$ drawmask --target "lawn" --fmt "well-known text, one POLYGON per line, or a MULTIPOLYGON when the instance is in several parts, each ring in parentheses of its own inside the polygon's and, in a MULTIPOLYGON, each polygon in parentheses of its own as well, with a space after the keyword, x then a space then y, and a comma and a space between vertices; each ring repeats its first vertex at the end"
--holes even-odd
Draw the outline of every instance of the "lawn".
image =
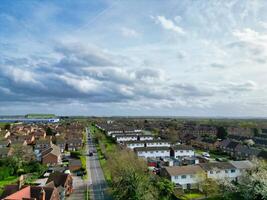
POLYGON ((181 196, 177 197, 182 200, 187 200, 200 199, 204 199, 205 197, 205 195, 201 193, 195 192, 191 192, 193 193, 186 193, 181 196))
POLYGON ((11 184, 16 182, 18 178, 17 176, 9 176, 9 177, 5 179, 0 181, 0 187, 2 187, 6 185, 11 184))

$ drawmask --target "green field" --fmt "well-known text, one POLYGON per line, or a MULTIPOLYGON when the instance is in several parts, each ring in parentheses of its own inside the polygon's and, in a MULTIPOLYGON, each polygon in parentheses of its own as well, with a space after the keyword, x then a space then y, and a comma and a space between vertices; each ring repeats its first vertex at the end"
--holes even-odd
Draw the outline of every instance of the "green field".
POLYGON ((25 117, 29 119, 39 118, 43 119, 54 118, 57 116, 53 114, 27 114, 25 117))

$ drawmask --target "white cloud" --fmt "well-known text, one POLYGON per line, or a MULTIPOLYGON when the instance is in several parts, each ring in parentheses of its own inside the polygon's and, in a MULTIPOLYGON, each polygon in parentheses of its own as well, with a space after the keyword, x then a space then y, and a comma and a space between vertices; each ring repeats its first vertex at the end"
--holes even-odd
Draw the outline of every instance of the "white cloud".
POLYGON ((136 30, 125 27, 122 27, 121 30, 121 34, 125 37, 131 38, 135 38, 139 36, 140 36, 140 32, 139 34, 136 30))
MULTIPOLYGON (((175 22, 171 20, 166 18, 165 16, 157 16, 156 18, 156 22, 160 24, 164 29, 168 30, 173 31, 179 34, 184 34, 185 32, 182 27, 181 27, 174 23, 175 22)), ((176 18, 175 21, 177 20, 176 18)))

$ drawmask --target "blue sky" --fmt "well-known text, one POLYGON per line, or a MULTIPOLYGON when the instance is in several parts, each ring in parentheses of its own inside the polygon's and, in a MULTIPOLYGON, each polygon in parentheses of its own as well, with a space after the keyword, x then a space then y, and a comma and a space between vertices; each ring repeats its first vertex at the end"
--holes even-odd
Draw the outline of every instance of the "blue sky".
POLYGON ((176 1, 150 0, 139 1, 131 0, 100 0, 88 1, 84 0, 18 1, 2 0, 0 6, 0 114, 51 113, 63 115, 151 115, 204 116, 227 116, 244 117, 248 116, 267 117, 267 84, 266 80, 267 70, 267 2, 263 0, 183 0, 176 1))

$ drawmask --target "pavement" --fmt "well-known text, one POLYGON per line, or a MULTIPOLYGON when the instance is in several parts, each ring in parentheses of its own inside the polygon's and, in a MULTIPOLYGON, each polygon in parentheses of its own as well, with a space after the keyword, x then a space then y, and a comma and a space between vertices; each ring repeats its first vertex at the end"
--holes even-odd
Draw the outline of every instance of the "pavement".
POLYGON ((73 179, 73 192, 70 196, 65 199, 69 200, 81 200, 85 199, 86 184, 84 180, 79 176, 72 175, 73 179))
MULTIPOLYGON (((108 186, 104 176, 103 171, 100 165, 99 159, 97 153, 93 153, 93 156, 88 156, 87 157, 87 169, 89 177, 90 195, 90 199, 97 200, 109 200, 111 199, 109 195, 107 193, 108 186)), ((86 151, 89 155, 89 152, 97 152, 95 144, 93 143, 92 136, 88 127, 86 130, 88 137, 92 139, 88 140, 86 151)))

